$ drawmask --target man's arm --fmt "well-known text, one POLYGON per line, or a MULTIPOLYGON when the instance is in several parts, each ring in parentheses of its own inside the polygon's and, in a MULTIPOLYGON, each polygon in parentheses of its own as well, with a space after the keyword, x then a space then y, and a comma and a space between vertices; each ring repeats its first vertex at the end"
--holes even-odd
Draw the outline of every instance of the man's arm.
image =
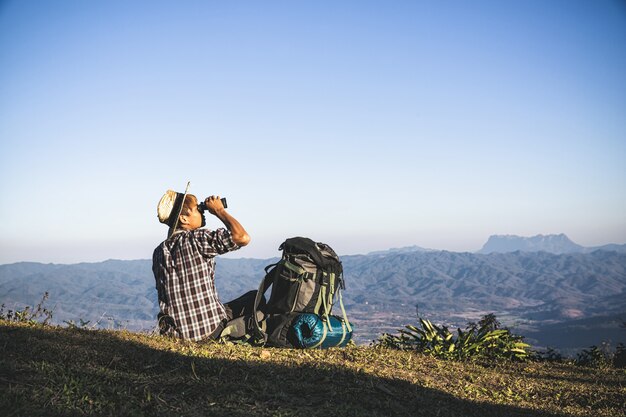
POLYGON ((231 233, 234 242, 239 246, 246 246, 250 241, 250 237, 240 223, 226 211, 221 201, 219 196, 213 196, 206 198, 205 203, 209 212, 219 218, 231 233))

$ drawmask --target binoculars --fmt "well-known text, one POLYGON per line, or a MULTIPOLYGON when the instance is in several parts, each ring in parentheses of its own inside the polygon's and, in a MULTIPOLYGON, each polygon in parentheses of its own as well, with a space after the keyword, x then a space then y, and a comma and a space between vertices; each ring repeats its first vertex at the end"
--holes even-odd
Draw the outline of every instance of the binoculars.
MULTIPOLYGON (((203 201, 198 204, 198 212, 199 210, 202 214, 206 209, 207 211, 207 207, 204 201, 203 201)), ((228 208, 226 198, 222 198, 220 199, 224 207, 224 208, 228 208)))

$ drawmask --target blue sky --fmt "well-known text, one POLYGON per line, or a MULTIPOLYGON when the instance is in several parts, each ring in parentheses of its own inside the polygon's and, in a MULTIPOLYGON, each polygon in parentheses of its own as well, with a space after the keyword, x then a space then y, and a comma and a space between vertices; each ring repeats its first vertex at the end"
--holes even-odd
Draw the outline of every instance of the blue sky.
MULTIPOLYGON (((584 246, 626 242, 626 8, 620 1, 392 1, 292 2, 196 1, 0 1, 0 254, 0 263, 31 261, 63 263, 148 258, 167 232, 156 218, 156 203, 168 187, 181 191, 190 179, 193 193, 202 197, 217 193, 228 198, 231 213, 242 222, 252 236, 252 243, 233 257, 268 257, 278 255, 277 247, 285 238, 301 234, 332 245, 341 255, 412 245, 458 251, 477 251, 491 234, 537 235, 562 232, 584 246)), ((218 227, 217 219, 209 219, 209 227, 218 227)))

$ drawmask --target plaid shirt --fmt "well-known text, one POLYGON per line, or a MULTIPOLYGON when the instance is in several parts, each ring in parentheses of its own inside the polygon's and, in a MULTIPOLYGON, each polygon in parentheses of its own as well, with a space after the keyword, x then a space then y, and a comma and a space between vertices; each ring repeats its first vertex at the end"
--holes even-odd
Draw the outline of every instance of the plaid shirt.
POLYGON ((155 249, 153 255, 153 268, 160 307, 159 322, 162 334, 176 335, 182 338, 197 341, 208 337, 227 316, 224 306, 220 301, 214 284, 215 256, 238 249, 238 245, 233 242, 231 232, 223 228, 213 231, 202 229, 176 232, 155 249))

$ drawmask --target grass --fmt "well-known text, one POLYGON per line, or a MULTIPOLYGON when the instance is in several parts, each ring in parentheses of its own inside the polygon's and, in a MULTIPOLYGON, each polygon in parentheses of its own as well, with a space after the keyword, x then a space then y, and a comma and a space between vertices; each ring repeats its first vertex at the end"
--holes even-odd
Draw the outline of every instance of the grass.
POLYGON ((536 362, 510 362, 490 363, 445 361, 413 352, 358 346, 342 349, 312 350, 272 349, 220 343, 199 344, 125 331, 88 330, 17 323, 0 320, 0 414, 7 416, 100 415, 123 416, 475 416, 531 416, 535 417, 580 416, 624 416, 626 408, 626 372, 618 369, 601 370, 558 363, 536 362))

